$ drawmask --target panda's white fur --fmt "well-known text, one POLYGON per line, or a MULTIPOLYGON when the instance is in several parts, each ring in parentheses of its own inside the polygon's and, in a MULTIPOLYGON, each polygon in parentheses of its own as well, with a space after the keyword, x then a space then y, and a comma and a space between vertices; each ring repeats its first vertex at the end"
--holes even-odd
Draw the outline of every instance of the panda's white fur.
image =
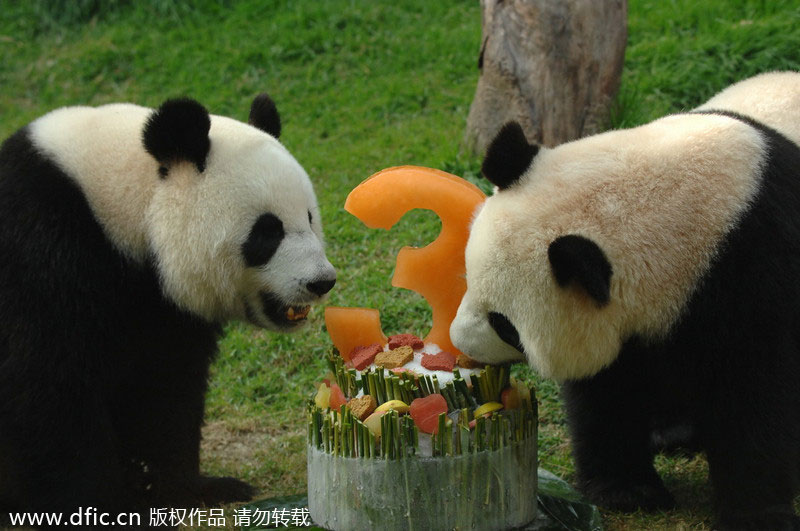
POLYGON ((758 75, 734 84, 723 90, 696 110, 730 110, 752 118, 770 126, 800 146, 800 123, 796 110, 800 108, 800 75, 795 72, 771 72, 758 75))
POLYGON ((490 145, 482 171, 498 188, 475 216, 465 254, 467 290, 450 331, 454 344, 475 360, 501 362, 525 357, 543 375, 561 380, 577 486, 593 504, 622 511, 668 509, 676 503, 652 464, 655 452, 673 445, 702 449, 708 461, 719 529, 798 529, 800 521, 793 508, 798 482, 800 343, 800 145, 800 73, 773 73, 743 81, 724 91, 695 111, 669 116, 637 128, 606 133, 548 149, 529 145, 519 124, 507 124, 490 145))
POLYGON ((467 291, 450 332, 457 347, 479 360, 491 363, 520 359, 520 353, 500 340, 485 318, 488 311, 500 312, 517 326, 528 360, 544 375, 560 379, 580 378, 595 373, 615 360, 622 342, 635 333, 650 338, 664 336, 679 316, 698 279, 705 273, 719 242, 732 227, 757 190, 765 143, 755 130, 736 120, 718 115, 675 115, 632 129, 606 133, 541 151, 514 190, 490 197, 475 218, 466 251, 467 291), (578 289, 561 289, 554 280, 547 259, 548 244, 563 233, 590 236, 607 254, 614 268, 610 303, 602 308, 578 289))
POLYGON ((53 111, 30 124, 32 142, 78 183, 108 237, 121 252, 141 263, 154 256, 165 294, 181 307, 210 321, 223 322, 232 319, 250 319, 254 324, 275 329, 280 328, 261 311, 260 292, 274 293, 284 305, 305 305, 320 299, 305 286, 316 279, 334 277, 333 268, 325 257, 322 230, 315 196, 307 173, 277 139, 255 127, 223 116, 211 115, 210 148, 202 174, 190 161, 174 163, 165 179, 158 179, 159 163, 142 147, 142 131, 153 110, 130 104, 114 104, 97 107, 70 107, 53 111), (247 267, 240 250, 254 221, 265 212, 271 212, 283 221, 285 236, 277 253, 263 267, 247 267))

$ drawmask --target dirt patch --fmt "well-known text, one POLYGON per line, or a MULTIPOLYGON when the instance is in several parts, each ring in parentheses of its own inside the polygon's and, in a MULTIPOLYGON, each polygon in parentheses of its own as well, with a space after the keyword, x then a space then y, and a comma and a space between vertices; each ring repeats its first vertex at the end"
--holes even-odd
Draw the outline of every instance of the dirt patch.
POLYGON ((243 429, 239 426, 235 427, 224 421, 216 421, 208 424, 202 428, 201 461, 211 460, 226 469, 236 470, 257 468, 259 464, 255 458, 259 450, 270 444, 272 436, 265 428, 253 425, 248 429, 243 429))
POLYGON ((295 425, 280 424, 268 425, 269 417, 264 424, 251 420, 221 420, 210 422, 202 429, 201 458, 201 467, 205 474, 236 477, 252 484, 260 490, 259 497, 294 494, 305 491, 306 481, 305 431, 300 427, 300 421, 295 425))

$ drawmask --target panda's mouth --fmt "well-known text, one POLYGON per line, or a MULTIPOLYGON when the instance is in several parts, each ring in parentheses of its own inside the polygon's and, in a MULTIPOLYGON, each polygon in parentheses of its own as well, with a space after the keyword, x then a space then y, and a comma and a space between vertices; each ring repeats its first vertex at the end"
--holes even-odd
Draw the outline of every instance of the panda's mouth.
POLYGON ((520 353, 524 353, 524 349, 521 343, 519 333, 518 331, 510 321, 504 315, 497 312, 488 312, 488 318, 489 324, 501 340, 518 350, 520 353))
POLYGON ((311 310, 311 306, 306 304, 284 304, 275 294, 263 292, 260 295, 262 310, 269 320, 280 327, 289 328, 299 326, 305 322, 311 310))
POLYGON ((310 304, 304 306, 289 306, 285 314, 286 319, 290 321, 305 320, 311 308, 310 304))

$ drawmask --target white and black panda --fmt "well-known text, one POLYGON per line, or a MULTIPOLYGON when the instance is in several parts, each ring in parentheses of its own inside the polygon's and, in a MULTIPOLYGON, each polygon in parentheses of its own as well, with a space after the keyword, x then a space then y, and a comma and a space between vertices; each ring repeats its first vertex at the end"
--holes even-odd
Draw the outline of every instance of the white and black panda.
POLYGON ((325 256, 319 210, 308 175, 279 140, 280 118, 272 100, 263 94, 252 102, 249 124, 210 114, 193 99, 168 100, 157 111, 129 104, 61 108, 38 119, 11 136, 0 148, 0 511, 68 512, 80 507, 96 507, 110 513, 160 507, 211 505, 250 498, 252 487, 232 478, 202 477, 199 471, 199 443, 208 373, 223 323, 238 318, 279 332, 297 329, 306 319, 310 305, 319 302, 335 284, 335 271, 325 256))
POLYGON ((650 435, 659 422, 687 419, 698 443, 707 454, 720 529, 799 529, 800 523, 791 506, 800 478, 800 156, 800 73, 771 73, 735 84, 696 111, 668 116, 637 128, 604 133, 549 149, 529 144, 518 124, 506 125, 488 149, 482 171, 498 188, 475 215, 466 251, 467 291, 450 330, 455 346, 480 361, 496 363, 526 358, 543 375, 564 381, 564 392, 579 488, 601 506, 623 510, 667 508, 675 503, 654 469, 650 435))

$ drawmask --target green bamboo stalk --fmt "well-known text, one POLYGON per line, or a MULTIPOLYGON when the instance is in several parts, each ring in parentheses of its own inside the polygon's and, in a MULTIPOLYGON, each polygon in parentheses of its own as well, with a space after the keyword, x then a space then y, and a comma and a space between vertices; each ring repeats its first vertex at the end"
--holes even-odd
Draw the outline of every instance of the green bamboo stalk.
POLYGON ((330 443, 330 420, 328 416, 325 416, 323 420, 323 429, 322 434, 324 449, 326 453, 330 453, 331 448, 330 443))
POLYGON ((396 456, 395 455, 395 449, 396 435, 394 432, 394 428, 392 420, 392 412, 391 412, 384 416, 387 418, 388 437, 387 435, 388 447, 388 458, 393 460, 396 456))
POLYGON ((412 390, 413 390, 414 396, 416 398, 421 398, 425 396, 421 388, 421 386, 417 385, 415 385, 412 390))
POLYGON ((473 396, 477 404, 484 403, 484 399, 483 401, 480 389, 480 380, 476 374, 471 374, 470 378, 472 385, 472 390, 473 396))
POLYGON ((333 436, 333 454, 335 455, 339 455, 339 435, 340 431, 337 424, 332 426, 333 436))
POLYGON ((462 407, 476 407, 475 399, 466 382, 463 378, 456 378, 453 382, 456 389, 463 397, 466 405, 462 407))
POLYGON ((379 404, 383 403, 381 394, 378 389, 379 389, 378 380, 378 376, 376 372, 374 372, 369 374, 369 380, 370 394, 376 398, 376 402, 379 404))
POLYGON ((320 448, 323 440, 321 431, 322 425, 322 414, 319 410, 315 412, 314 418, 315 424, 315 443, 316 441, 315 447, 320 448))
POLYGON ((423 394, 423 396, 427 396, 431 394, 431 390, 428 385, 428 379, 426 375, 422 375, 419 379, 420 387, 423 394))
POLYGON ((455 409, 456 409, 456 406, 450 395, 447 391, 447 387, 440 389, 440 393, 445 399, 447 406, 448 411, 455 409))
POLYGON ((472 452, 472 441, 471 432, 468 425, 460 425, 459 429, 459 433, 461 442, 461 451, 460 455, 468 454, 472 452))
POLYGON ((368 447, 368 458, 375 458, 377 455, 377 447, 376 438, 374 434, 370 431, 368 431, 368 438, 369 442, 368 447))
POLYGON ((329 350, 326 361, 328 366, 331 373, 335 373, 335 360, 342 359, 337 349, 333 348, 330 352, 329 350))
POLYGON ((371 433, 366 427, 362 432, 362 436, 364 440, 364 456, 368 458, 372 456, 372 445, 370 441, 370 437, 371 433))
POLYGON ((385 393, 386 399, 387 401, 395 398, 393 394, 393 388, 392 384, 391 377, 385 377, 384 375, 383 381, 383 385, 385 393))
POLYGON ((391 381, 394 395, 395 399, 402 400, 404 398, 400 384, 400 378, 396 376, 393 376, 391 381))
POLYGON ((350 457, 350 439, 349 434, 350 424, 346 422, 342 424, 341 432, 342 452, 343 457, 350 457))
POLYGON ((389 412, 389 413, 383 416, 386 420, 386 432, 381 435, 386 438, 387 442, 387 459, 395 459, 395 447, 394 443, 395 436, 393 428, 392 417, 393 412, 389 412))
POLYGON ((398 457, 402 459, 407 456, 407 442, 406 431, 402 428, 404 428, 401 417, 398 415, 396 422, 395 429, 398 435, 398 457))
POLYGON ((381 457, 385 458, 388 454, 387 442, 388 440, 388 429, 386 425, 387 423, 387 415, 383 415, 381 418, 381 437, 380 441, 381 457))
POLYGON ((404 402, 409 405, 415 397, 414 392, 415 387, 409 380, 404 380, 404 402))
POLYGON ((400 459, 404 457, 403 453, 402 434, 400 430, 399 415, 396 411, 392 411, 392 419, 391 419, 393 435, 394 445, 394 454, 396 459, 400 459))
POLYGON ((479 374, 478 378, 478 382, 481 395, 482 398, 481 403, 492 401, 490 391, 489 377, 488 374, 491 370, 491 366, 487 366, 484 373, 479 374))
POLYGON ((354 455, 353 457, 363 457, 362 453, 363 451, 361 432, 363 425, 358 421, 354 423, 353 437, 354 455))
POLYGON ((347 430, 347 444, 348 450, 347 455, 352 458, 356 456, 356 445, 355 432, 356 428, 354 423, 349 423, 347 430))
POLYGON ((415 434, 415 425, 413 421, 410 416, 405 416, 406 427, 410 450, 409 451, 409 456, 415 456, 417 452, 417 442, 415 434))
POLYGON ((450 456, 454 456, 453 441, 453 427, 454 425, 451 421, 450 423, 446 422, 445 425, 445 449, 446 455, 450 456))
POLYGON ((354 369, 350 369, 348 372, 348 385, 351 393, 349 396, 353 397, 357 395, 359 390, 359 387, 357 383, 357 377, 356 379, 357 371, 354 369))
POLYGON ((381 398, 380 403, 384 403, 389 400, 386 390, 385 381, 385 377, 383 369, 379 369, 381 370, 376 371, 376 388, 381 398))
POLYGON ((486 449, 485 442, 485 417, 481 416, 476 421, 475 433, 476 435, 476 447, 478 452, 484 451, 486 449))
POLYGON ((445 429, 447 416, 446 413, 440 413, 438 417, 438 435, 437 440, 439 448, 439 455, 444 456, 446 451, 445 442, 445 429))

